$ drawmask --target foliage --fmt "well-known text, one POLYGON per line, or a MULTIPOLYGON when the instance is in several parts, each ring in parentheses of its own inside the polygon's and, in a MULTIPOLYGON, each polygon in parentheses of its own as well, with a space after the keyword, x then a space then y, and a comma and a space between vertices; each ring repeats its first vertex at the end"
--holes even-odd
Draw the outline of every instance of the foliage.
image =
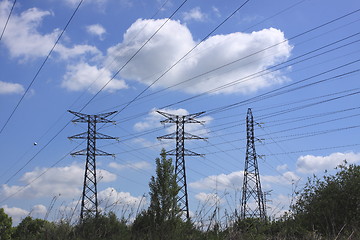
POLYGON ((104 215, 100 215, 97 217, 90 217, 85 219, 75 227, 73 235, 76 237, 73 239, 84 239, 88 240, 105 239, 113 240, 118 239, 130 239, 129 231, 128 227, 124 221, 119 221, 114 213, 110 212, 110 213, 104 215))
POLYGON ((52 230, 54 228, 54 224, 42 219, 33 219, 29 216, 27 216, 27 217, 23 219, 15 229, 14 233, 13 234, 12 239, 21 240, 29 240, 46 239, 50 239, 48 235, 52 230))
MULTIPOLYGON (((350 165, 339 166, 338 171, 335 175, 326 175, 321 179, 315 176, 309 179, 306 185, 297 195, 296 203, 291 206, 291 211, 285 214, 279 219, 275 221, 262 221, 258 219, 238 219, 236 212, 226 220, 225 226, 216 219, 207 229, 195 227, 196 224, 190 221, 183 221, 180 214, 181 212, 176 202, 178 189, 171 160, 166 157, 166 152, 162 150, 161 157, 156 159, 156 176, 151 178, 149 185, 150 189, 150 202, 149 207, 137 216, 132 224, 123 219, 118 219, 114 213, 102 214, 95 218, 87 218, 74 225, 64 222, 55 223, 40 219, 24 218, 17 227, 11 228, 12 219, 0 208, 0 240, 8 240, 12 239, 21 240, 45 239, 58 240, 91 240, 104 239, 115 240, 119 239, 152 240, 172 239, 177 240, 189 239, 198 240, 202 239, 215 240, 251 239, 258 240, 291 240, 360 239, 360 166, 350 165)), ((197 225, 201 223, 206 219, 198 219, 197 225)))
POLYGON ((0 240, 6 240, 11 239, 12 227, 12 218, 10 217, 5 213, 3 208, 0 208, 0 240))
POLYGON ((339 171, 333 176, 325 175, 322 180, 315 176, 309 179, 302 192, 298 193, 298 197, 297 201, 292 207, 296 223, 302 226, 306 229, 310 231, 314 230, 329 238, 335 237, 339 235, 348 236, 355 233, 358 229, 360 225, 360 166, 350 165, 351 166, 342 165, 338 167, 339 171))
POLYGON ((156 177, 152 176, 149 184, 150 192, 149 191, 150 199, 150 205, 148 209, 140 214, 136 219, 132 227, 133 232, 137 239, 169 239, 169 233, 173 239, 178 230, 181 229, 182 221, 180 217, 180 210, 177 204, 177 194, 179 190, 178 186, 176 182, 176 177, 174 173, 174 169, 171 158, 167 158, 165 150, 163 148, 159 158, 156 158, 156 177))

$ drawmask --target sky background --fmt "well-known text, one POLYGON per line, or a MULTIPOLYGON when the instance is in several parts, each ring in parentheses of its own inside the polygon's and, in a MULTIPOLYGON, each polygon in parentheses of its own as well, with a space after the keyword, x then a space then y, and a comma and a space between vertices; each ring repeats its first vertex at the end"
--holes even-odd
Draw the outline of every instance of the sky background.
POLYGON ((155 173, 155 159, 163 148, 170 151, 176 145, 174 140, 157 141, 157 137, 171 133, 175 128, 172 124, 161 125, 160 121, 166 119, 155 110, 180 115, 206 111, 198 119, 205 124, 186 124, 185 131, 208 139, 186 141, 185 148, 204 155, 204 157, 185 157, 190 209, 195 221, 206 220, 217 207, 219 220, 224 221, 224 216, 240 208, 246 145, 246 115, 248 107, 252 109, 255 122, 256 147, 262 187, 268 193, 268 215, 278 217, 288 209, 295 191, 303 187, 309 176, 334 173, 333 169, 344 161, 357 164, 360 160, 360 110, 359 100, 360 2, 355 0, 336 1, 318 0, 289 1, 283 0, 268 1, 260 0, 241 1, 197 0, 180 1, 176 0, 84 0, 76 12, 79 0, 17 1, 6 25, 14 1, 2 0, 0 4, 0 31, 6 26, 0 41, 0 151, 0 205, 13 219, 14 224, 29 215, 54 221, 64 218, 76 221, 79 214, 78 202, 81 196, 85 158, 81 156, 71 157, 70 153, 86 147, 81 140, 68 140, 70 136, 86 131, 86 124, 70 122, 74 118, 67 110, 91 114, 118 111, 112 118, 117 124, 98 125, 102 133, 117 137, 120 141, 98 140, 99 149, 115 154, 115 157, 97 157, 97 164, 99 181, 98 192, 102 211, 115 211, 120 216, 130 218, 149 203, 148 182, 155 173))

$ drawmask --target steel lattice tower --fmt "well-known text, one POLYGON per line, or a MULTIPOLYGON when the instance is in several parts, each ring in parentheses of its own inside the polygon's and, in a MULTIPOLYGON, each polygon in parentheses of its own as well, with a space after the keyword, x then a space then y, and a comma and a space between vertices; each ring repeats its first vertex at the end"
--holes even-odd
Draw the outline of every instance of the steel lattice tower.
POLYGON ((176 123, 176 132, 159 137, 157 139, 176 139, 176 148, 172 150, 165 152, 169 155, 176 156, 175 166, 175 170, 176 180, 179 187, 178 197, 177 202, 182 212, 186 212, 186 218, 190 220, 189 211, 188 198, 186 178, 185 156, 204 156, 189 150, 185 149, 184 142, 185 144, 185 139, 206 139, 201 137, 185 132, 185 123, 198 123, 202 124, 205 122, 194 119, 206 112, 203 112, 186 115, 176 115, 158 111, 157 112, 167 118, 167 119, 160 122, 164 124, 167 123, 176 123))
POLYGON ((87 132, 82 133, 69 137, 69 139, 87 139, 87 148, 70 154, 73 156, 78 155, 85 155, 86 159, 84 179, 82 197, 80 217, 81 221, 82 220, 87 217, 97 217, 98 215, 97 183, 96 170, 96 156, 111 156, 113 155, 103 151, 96 148, 96 139, 118 139, 98 132, 96 127, 97 123, 109 123, 114 122, 107 119, 105 119, 117 111, 96 115, 89 115, 81 113, 75 112, 69 110, 69 112, 75 115, 78 118, 71 121, 75 123, 79 122, 88 124, 88 128, 87 132))
POLYGON ((241 211, 241 219, 250 218, 258 218, 264 220, 266 219, 266 214, 263 193, 261 189, 260 177, 259 172, 257 160, 257 156, 255 148, 254 125, 254 121, 252 113, 251 108, 249 108, 247 114, 246 122, 247 138, 247 144, 244 174, 243 186, 242 190, 241 211))

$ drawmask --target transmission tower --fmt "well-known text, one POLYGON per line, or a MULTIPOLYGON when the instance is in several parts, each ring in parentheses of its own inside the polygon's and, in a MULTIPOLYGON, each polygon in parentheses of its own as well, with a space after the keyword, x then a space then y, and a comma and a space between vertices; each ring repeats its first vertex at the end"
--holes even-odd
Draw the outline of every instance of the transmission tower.
POLYGON ((114 155, 103 151, 96 148, 96 139, 118 139, 98 132, 96 127, 97 123, 113 123, 113 121, 105 119, 116 112, 112 112, 96 115, 89 115, 81 113, 75 112, 69 110, 70 113, 74 114, 77 118, 71 121, 77 123, 88 123, 88 128, 87 132, 82 133, 69 137, 69 139, 87 139, 87 148, 82 150, 71 153, 72 156, 78 155, 82 155, 86 156, 85 170, 83 187, 81 207, 80 218, 82 220, 87 217, 97 217, 98 215, 97 183, 96 170, 96 156, 112 156, 114 155))
POLYGON ((186 213, 186 218, 190 220, 189 211, 188 198, 186 178, 185 160, 185 156, 204 156, 202 155, 186 149, 184 145, 185 139, 206 139, 201 137, 185 132, 185 123, 198 123, 202 124, 205 122, 194 119, 206 112, 203 112, 186 115, 176 115, 158 111, 157 112, 167 118, 166 120, 162 120, 161 123, 176 123, 176 132, 159 137, 156 139, 176 139, 176 148, 172 150, 165 152, 169 155, 176 156, 175 167, 175 171, 176 179, 179 189, 177 196, 177 203, 183 213, 186 213))
POLYGON ((261 189, 260 177, 259 172, 257 160, 257 156, 255 148, 254 125, 254 121, 252 113, 251 108, 249 108, 247 114, 246 122, 247 138, 247 145, 245 162, 244 175, 243 186, 242 190, 241 211, 241 219, 250 218, 258 218, 262 220, 266 220, 266 214, 264 200, 264 195, 261 189))

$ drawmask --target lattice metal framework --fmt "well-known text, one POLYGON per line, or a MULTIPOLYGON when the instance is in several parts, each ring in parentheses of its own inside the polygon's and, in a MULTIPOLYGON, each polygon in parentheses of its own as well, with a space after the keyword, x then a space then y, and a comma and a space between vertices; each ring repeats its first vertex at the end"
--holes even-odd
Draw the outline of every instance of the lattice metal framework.
POLYGON ((72 156, 78 155, 82 155, 86 156, 85 170, 83 188, 81 206, 80 219, 82 220, 87 217, 97 217, 98 215, 97 183, 96 168, 96 156, 112 156, 114 155, 103 151, 96 148, 96 139, 118 139, 113 137, 97 132, 97 123, 113 123, 113 121, 106 119, 108 117, 116 113, 116 111, 97 115, 89 115, 81 113, 75 112, 69 110, 70 113, 74 114, 77 118, 71 121, 77 123, 88 123, 88 128, 87 132, 82 133, 69 137, 69 139, 87 139, 87 148, 82 150, 71 153, 72 156))
POLYGON ((184 212, 186 214, 186 218, 189 219, 189 209, 187 188, 186 177, 185 156, 204 156, 189 150, 185 149, 184 142, 185 144, 185 140, 202 139, 206 139, 201 137, 185 132, 185 123, 198 123, 202 124, 205 122, 194 119, 206 112, 202 112, 193 114, 185 115, 176 115, 158 111, 157 112, 167 118, 166 120, 162 120, 161 123, 176 123, 176 132, 159 137, 158 138, 159 140, 164 139, 176 139, 176 148, 172 150, 165 152, 169 155, 176 156, 175 167, 175 173, 179 190, 177 197, 177 203, 183 213, 184 212))
POLYGON ((245 163, 244 174, 243 186, 242 190, 241 211, 241 219, 250 218, 258 218, 264 220, 266 219, 266 214, 264 200, 264 195, 261 189, 261 185, 256 152, 255 147, 254 125, 254 121, 252 113, 251 108, 249 108, 247 114, 246 122, 247 136, 247 146, 245 163))

